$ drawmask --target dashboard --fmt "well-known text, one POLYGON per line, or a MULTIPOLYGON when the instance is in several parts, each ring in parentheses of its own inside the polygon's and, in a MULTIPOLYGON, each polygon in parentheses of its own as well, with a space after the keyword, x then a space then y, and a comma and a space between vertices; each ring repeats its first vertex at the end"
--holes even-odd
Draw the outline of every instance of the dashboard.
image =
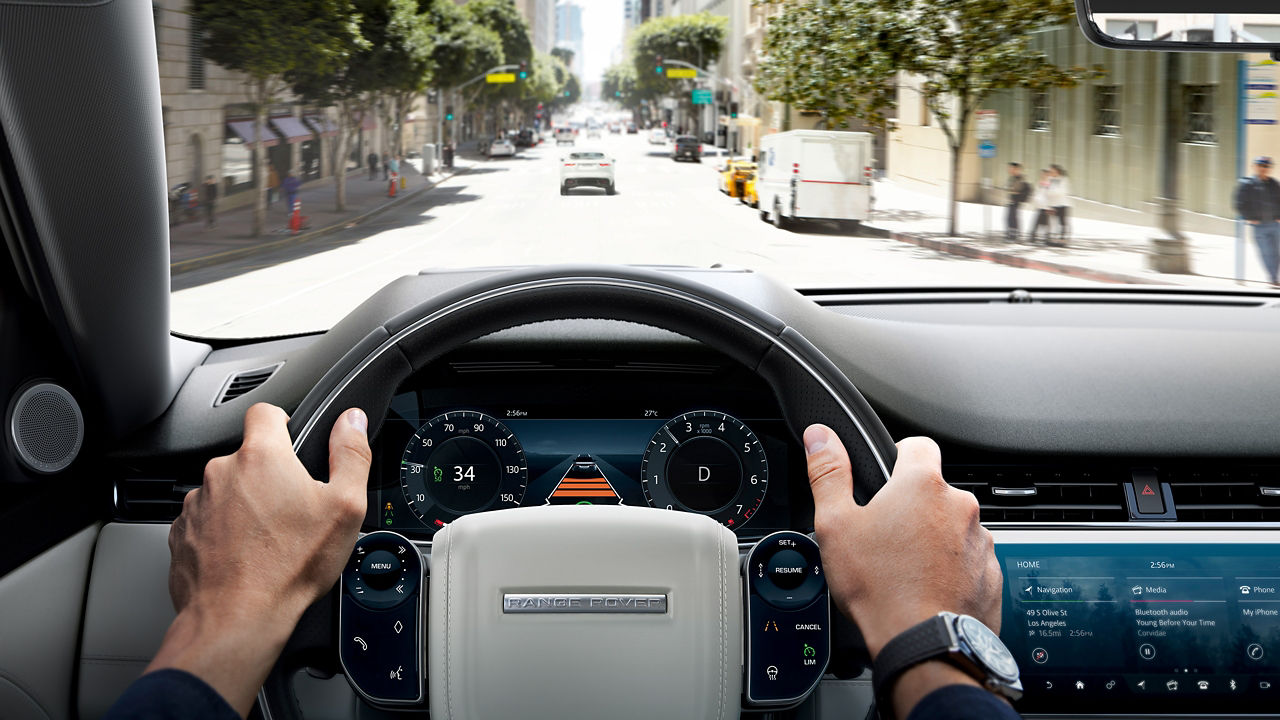
POLYGON ((446 360, 426 369, 397 390, 374 444, 375 457, 366 530, 391 530, 422 540, 466 514, 540 505, 626 505, 707 515, 747 540, 812 522, 802 455, 769 390, 759 379, 727 359, 708 358, 706 363, 603 361, 598 356, 589 362, 561 356, 551 361, 446 360))

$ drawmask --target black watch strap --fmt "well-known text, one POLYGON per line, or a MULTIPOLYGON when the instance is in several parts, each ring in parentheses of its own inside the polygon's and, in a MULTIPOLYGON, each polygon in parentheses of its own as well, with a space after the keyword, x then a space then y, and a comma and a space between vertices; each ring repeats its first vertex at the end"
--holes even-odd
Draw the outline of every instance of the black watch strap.
POLYGON ((901 633, 889 641, 880 652, 873 663, 873 689, 878 703, 885 709, 891 709, 891 695, 894 683, 907 670, 927 660, 947 656, 950 650, 951 634, 947 624, 947 618, 942 615, 936 615, 901 633))

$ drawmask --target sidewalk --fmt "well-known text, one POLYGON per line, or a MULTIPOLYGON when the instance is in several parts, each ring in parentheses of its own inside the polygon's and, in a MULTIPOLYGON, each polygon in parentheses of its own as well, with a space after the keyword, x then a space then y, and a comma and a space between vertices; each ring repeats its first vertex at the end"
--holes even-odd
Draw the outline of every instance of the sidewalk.
MULTIPOLYGON (((1004 241, 1005 207, 960 202, 958 212, 959 238, 946 234, 947 199, 904 188, 892 181, 880 180, 874 184, 875 202, 868 229, 881 229, 894 239, 939 251, 1003 264, 1107 282, 1229 287, 1242 287, 1235 280, 1236 237, 1201 233, 1187 233, 1193 275, 1158 273, 1148 268, 1147 254, 1151 238, 1163 236, 1156 227, 1082 218, 1069 218, 1069 247, 1050 247, 1028 244, 1025 239, 1034 216, 1026 204, 1020 217, 1023 240, 1015 242, 1004 241), (989 212, 992 237, 984 236, 984 208, 989 212)), ((1270 287, 1250 231, 1242 249, 1245 258, 1244 287, 1270 287)))
POLYGON ((305 228, 295 236, 288 229, 289 214, 284 197, 279 198, 267 209, 264 233, 258 238, 251 237, 253 210, 252 205, 216 214, 216 227, 206 230, 202 214, 195 220, 170 228, 170 274, 177 274, 288 245, 305 242, 371 217, 396 204, 418 196, 451 176, 468 170, 477 163, 475 159, 459 155, 452 170, 425 177, 420 173, 421 159, 406 160, 402 170, 406 183, 405 189, 397 189, 396 198, 388 198, 389 180, 383 180, 380 170, 376 175, 376 180, 370 181, 366 169, 349 172, 346 179, 346 212, 333 212, 335 189, 332 182, 315 182, 304 184, 299 193, 302 214, 306 220, 305 228))

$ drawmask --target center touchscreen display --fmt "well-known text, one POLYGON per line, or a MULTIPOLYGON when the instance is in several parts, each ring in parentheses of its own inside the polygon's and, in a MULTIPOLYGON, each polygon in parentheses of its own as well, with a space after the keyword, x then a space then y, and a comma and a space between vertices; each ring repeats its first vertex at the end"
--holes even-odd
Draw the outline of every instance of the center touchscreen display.
POLYGON ((1007 544, 996 546, 1004 577, 1004 598, 1001 636, 1021 666, 1025 697, 1016 706, 1024 713, 1100 712, 1111 713, 1280 713, 1280 546, 1260 544, 1079 544, 1071 545, 1007 544))

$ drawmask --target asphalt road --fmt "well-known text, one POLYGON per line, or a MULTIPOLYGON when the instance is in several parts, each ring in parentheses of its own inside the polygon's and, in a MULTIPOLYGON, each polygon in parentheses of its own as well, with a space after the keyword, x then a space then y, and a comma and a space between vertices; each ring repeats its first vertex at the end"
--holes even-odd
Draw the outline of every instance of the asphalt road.
POLYGON ((485 160, 469 172, 451 178, 415 200, 363 223, 313 241, 174 277, 171 326, 177 331, 202 336, 237 337, 286 334, 326 329, 391 279, 423 269, 579 262, 740 266, 767 273, 795 287, 1077 285, 1063 276, 961 258, 886 239, 848 236, 817 222, 796 231, 779 230, 760 220, 755 210, 718 192, 713 157, 700 164, 672 162, 668 146, 651 146, 642 133, 579 142, 579 147, 598 147, 616 159, 618 195, 606 196, 602 190, 580 189, 563 198, 559 193, 559 158, 566 149, 545 144, 515 157, 485 160))

